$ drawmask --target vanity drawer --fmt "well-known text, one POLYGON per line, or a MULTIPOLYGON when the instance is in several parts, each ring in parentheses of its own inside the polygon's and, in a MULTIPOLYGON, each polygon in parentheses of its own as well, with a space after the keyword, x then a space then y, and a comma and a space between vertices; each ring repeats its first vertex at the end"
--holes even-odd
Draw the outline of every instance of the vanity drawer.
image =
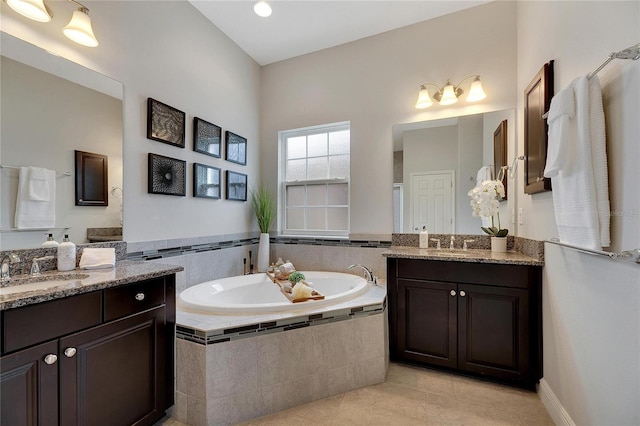
POLYGON ((2 346, 3 353, 7 353, 91 327, 101 323, 102 301, 102 292, 98 291, 85 294, 8 310, 3 312, 2 331, 2 346))
POLYGON ((164 296, 165 292, 164 287, 164 278, 158 278, 105 290, 104 317, 104 321, 109 321, 129 315, 144 311, 151 308, 163 305, 165 301, 164 296))

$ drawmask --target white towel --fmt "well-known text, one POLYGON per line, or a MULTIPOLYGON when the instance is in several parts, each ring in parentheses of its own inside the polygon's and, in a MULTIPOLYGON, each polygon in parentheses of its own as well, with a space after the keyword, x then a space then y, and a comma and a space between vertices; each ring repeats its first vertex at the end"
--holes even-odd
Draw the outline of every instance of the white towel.
POLYGON ((56 176, 55 171, 44 169, 25 167, 21 167, 20 170, 16 203, 15 224, 16 228, 20 229, 39 228, 50 228, 55 226, 55 196, 56 176), (32 168, 34 172, 32 181, 32 168))
MULTIPOLYGON (((48 180, 48 170, 43 168, 33 167, 29 167, 28 194, 31 201, 50 201, 50 190, 48 180)), ((53 175, 55 179, 55 171, 53 175)))
MULTIPOLYGON (((552 181, 554 208, 559 237, 562 242, 593 249, 598 249, 609 244, 608 220, 599 221, 599 212, 608 217, 609 211, 607 171, 606 166, 606 150, 604 136, 604 120, 599 82, 593 78, 591 82, 585 77, 579 77, 571 83, 575 105, 575 116, 571 117, 566 111, 560 116, 549 116, 555 119, 550 125, 549 134, 549 146, 555 147, 549 151, 553 157, 548 157, 552 181), (558 167, 557 174, 552 170, 558 167)), ((563 92, 561 102, 566 105, 568 94, 563 92)))
POLYGON ((92 269, 109 268, 115 266, 115 248, 84 248, 81 257, 79 265, 81 269, 92 269))
POLYGON ((548 145, 546 165, 544 172, 544 176, 549 178, 557 176, 560 169, 566 166, 569 156, 569 144, 566 142, 569 136, 569 120, 575 118, 575 99, 573 87, 570 86, 556 94, 552 99, 549 110, 547 122, 549 127, 548 132, 548 145))

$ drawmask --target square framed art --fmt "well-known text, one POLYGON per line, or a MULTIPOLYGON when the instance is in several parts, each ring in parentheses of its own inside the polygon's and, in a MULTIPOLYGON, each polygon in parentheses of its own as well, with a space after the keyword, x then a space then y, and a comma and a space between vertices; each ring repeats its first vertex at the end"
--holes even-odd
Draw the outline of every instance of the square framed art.
POLYGON ((197 117, 194 117, 194 131, 193 133, 194 151, 204 154, 219 158, 221 157, 221 134, 222 130, 221 127, 197 117))
POLYGON ((186 196, 186 162, 184 161, 156 154, 148 153, 148 193, 181 196, 186 196))
POLYGON ((193 172, 193 196, 196 197, 202 198, 221 199, 221 171, 219 168, 197 163, 194 163, 193 172))
POLYGON ((246 147, 247 143, 247 139, 232 132, 226 130, 225 135, 225 140, 226 144, 225 149, 225 159, 228 161, 243 165, 246 165, 247 158, 246 147))
POLYGON ((148 97, 147 138, 172 145, 181 148, 185 148, 185 113, 161 102, 148 97))
POLYGON ((226 197, 228 200, 243 201, 247 201, 247 175, 240 173, 227 170, 226 173, 226 197))

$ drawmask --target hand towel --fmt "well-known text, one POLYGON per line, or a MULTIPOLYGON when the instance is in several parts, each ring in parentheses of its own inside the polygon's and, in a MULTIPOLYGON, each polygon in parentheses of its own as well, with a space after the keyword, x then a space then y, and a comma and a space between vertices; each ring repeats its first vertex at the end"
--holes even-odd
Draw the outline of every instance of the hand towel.
MULTIPOLYGON (((42 228, 51 228, 55 226, 55 198, 56 176, 54 171, 43 169, 43 172, 36 171, 35 177, 41 177, 44 173, 47 189, 48 187, 48 200, 34 200, 30 194, 31 174, 31 168, 27 167, 20 167, 18 187, 16 202, 15 225, 17 229, 42 228)), ((44 194, 42 182, 39 182, 34 185, 34 198, 45 198, 44 194)), ((43 181, 40 179, 34 179, 38 181, 43 181)))
MULTIPOLYGON (((599 211, 606 208, 608 216, 608 194, 603 193, 602 186, 607 187, 608 183, 602 176, 602 170, 606 173, 606 154, 604 146, 604 119, 592 125, 592 121, 598 114, 598 104, 601 108, 601 96, 599 92, 599 84, 595 80, 593 90, 587 77, 579 77, 570 84, 575 104, 575 116, 565 113, 555 119, 560 120, 561 127, 551 128, 549 132, 550 145, 556 145, 551 155, 560 153, 559 157, 551 158, 551 174, 555 215, 560 241, 591 249, 598 249, 609 242, 601 238, 602 234, 599 217, 599 211), (596 191, 596 186, 600 187, 600 197, 604 199, 600 208, 596 191), (598 165, 597 179, 601 181, 596 185, 596 174, 594 164, 598 165), (555 175, 553 169, 556 165, 558 169, 555 175)), ((567 93, 562 93, 566 103, 567 93)))
POLYGON ((110 268, 115 266, 115 248, 84 248, 81 257, 79 265, 81 269, 91 269, 110 268))
POLYGON ((548 143, 546 163, 544 172, 544 176, 549 178, 557 176, 560 169, 567 165, 569 153, 569 145, 567 141, 569 130, 569 120, 575 118, 575 99, 573 87, 569 87, 560 91, 552 98, 547 120, 548 126, 548 143))
POLYGON ((608 172, 606 148, 605 119, 603 107, 602 93, 598 76, 593 76, 589 81, 589 119, 591 142, 591 155, 595 188, 597 209, 600 237, 600 245, 603 247, 609 247, 611 242, 610 237, 610 206, 608 186, 608 172))
MULTIPOLYGON (((51 172, 43 168, 33 167, 29 167, 28 190, 29 199, 33 201, 50 201, 50 192, 48 180, 48 172, 51 172)), ((55 180, 55 172, 53 172, 53 177, 55 180)))

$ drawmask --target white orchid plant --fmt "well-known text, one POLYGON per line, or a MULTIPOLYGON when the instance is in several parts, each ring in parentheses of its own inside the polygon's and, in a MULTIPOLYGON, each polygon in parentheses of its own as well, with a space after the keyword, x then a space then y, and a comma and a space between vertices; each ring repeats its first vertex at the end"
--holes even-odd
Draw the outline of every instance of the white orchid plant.
POLYGON ((501 229, 499 207, 499 200, 505 196, 505 191, 503 183, 498 180, 485 180, 482 184, 471 189, 468 193, 471 199, 470 204, 473 210, 473 217, 491 217, 491 227, 480 227, 487 234, 494 237, 505 237, 508 233, 508 229, 501 229), (497 228, 494 222, 494 216, 497 217, 497 228))

